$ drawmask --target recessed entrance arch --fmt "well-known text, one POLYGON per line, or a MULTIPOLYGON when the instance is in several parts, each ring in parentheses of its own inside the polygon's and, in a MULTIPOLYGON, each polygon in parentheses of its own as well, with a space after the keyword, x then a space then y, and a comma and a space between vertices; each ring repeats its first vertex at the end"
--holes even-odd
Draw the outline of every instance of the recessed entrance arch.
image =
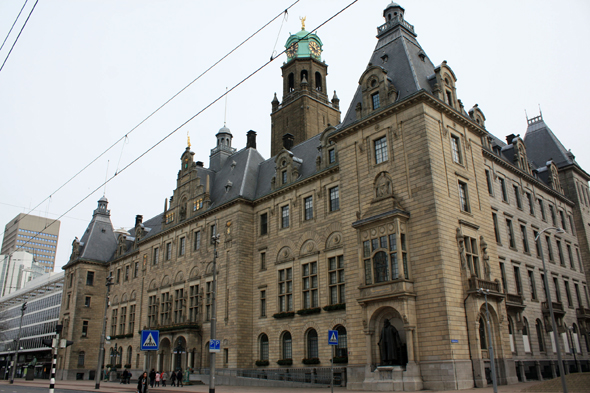
POLYGON ((373 367, 384 366, 404 366, 408 363, 407 342, 407 337, 403 320, 397 310, 392 307, 382 307, 375 311, 371 317, 370 326, 370 330, 374 332, 371 342, 371 358, 373 367))

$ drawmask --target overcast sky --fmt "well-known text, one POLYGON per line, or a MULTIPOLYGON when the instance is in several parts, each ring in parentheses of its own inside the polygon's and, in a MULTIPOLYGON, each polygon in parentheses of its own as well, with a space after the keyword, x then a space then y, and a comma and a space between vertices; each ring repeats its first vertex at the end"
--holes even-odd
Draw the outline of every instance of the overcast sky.
MULTIPOLYGON (((301 29, 299 17, 306 16, 306 30, 314 29, 353 0, 301 0, 289 10, 288 19, 279 18, 136 130, 58 193, 56 189, 231 49, 292 4, 296 0, 220 1, 40 0, 0 75, 0 230, 11 219, 52 195, 34 214, 57 218, 160 140, 270 59, 274 51, 281 52, 289 35, 301 29)), ((585 170, 590 171, 590 156, 583 154, 590 145, 590 135, 584 113, 590 109, 589 43, 590 37, 590 2, 584 0, 550 1, 543 0, 439 1, 402 1, 406 21, 414 25, 421 45, 435 66, 446 59, 458 78, 457 93, 467 109, 477 102, 487 118, 487 130, 502 139, 510 133, 525 135, 526 127, 525 109, 530 117, 538 116, 540 103, 545 121, 585 170)), ((112 180, 105 188, 114 227, 132 228, 136 213, 148 219, 163 211, 164 200, 172 194, 189 131, 195 158, 208 166, 210 150, 215 146, 215 134, 224 124, 225 100, 220 100, 112 180)), ((382 12, 389 2, 385 0, 360 0, 317 31, 324 44, 322 58, 329 65, 327 86, 331 96, 336 89, 344 115, 376 43, 376 27, 383 23, 382 12)), ((282 55, 227 96, 227 124, 234 136, 233 147, 244 148, 248 129, 258 132, 257 148, 264 157, 269 158, 271 101, 275 92, 282 99, 281 65, 287 58, 282 55)), ((57 251, 56 272, 68 261, 74 236, 81 237, 103 192, 103 187, 61 218, 60 240, 57 251)), ((25 0, 1 0, 0 5, 0 37, 3 41, 25 0)), ((35 2, 30 0, 0 54, 1 65, 35 2)))

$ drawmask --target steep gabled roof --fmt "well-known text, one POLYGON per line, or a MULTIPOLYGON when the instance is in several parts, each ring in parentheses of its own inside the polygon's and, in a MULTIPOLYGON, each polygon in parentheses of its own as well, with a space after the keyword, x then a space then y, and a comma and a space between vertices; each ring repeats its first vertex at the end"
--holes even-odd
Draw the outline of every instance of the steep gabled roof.
POLYGON ((110 218, 110 210, 106 209, 108 201, 104 196, 98 202, 98 206, 93 213, 93 217, 80 241, 80 253, 79 258, 82 259, 103 262, 107 262, 111 260, 117 247, 117 243, 110 218))
POLYGON ((524 140, 525 145, 527 149, 527 154, 530 160, 534 162, 536 167, 541 167, 546 166, 546 162, 551 160, 556 164, 558 168, 574 164, 578 166, 571 151, 567 151, 559 140, 543 120, 542 115, 528 120, 528 125, 524 140))

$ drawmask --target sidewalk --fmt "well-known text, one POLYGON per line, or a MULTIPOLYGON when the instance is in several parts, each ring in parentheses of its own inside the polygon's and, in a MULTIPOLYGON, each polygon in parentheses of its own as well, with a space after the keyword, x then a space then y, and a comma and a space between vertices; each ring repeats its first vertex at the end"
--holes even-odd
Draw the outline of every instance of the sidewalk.
MULTIPOLYGON (((136 392, 136 383, 126 384, 120 384, 116 382, 101 382, 99 390, 95 390, 95 381, 88 381, 56 380, 55 389, 83 390, 88 391, 100 391, 108 393, 136 392)), ((498 385, 498 393, 546 393, 561 392, 561 378, 541 382, 535 381, 510 385, 498 385)), ((326 392, 327 388, 292 388, 229 386, 216 386, 216 393, 238 393, 242 392, 279 393, 319 393, 326 392)), ((566 375, 568 391, 572 393, 590 393, 590 372, 566 375)), ((209 385, 188 385, 183 387, 153 387, 149 393, 182 392, 188 392, 209 393, 209 385)), ((45 388, 49 388, 49 380, 41 380, 27 381, 23 379, 14 380, 14 385, 23 386, 31 386, 45 388)), ((445 393, 455 392, 466 393, 494 393, 491 386, 486 388, 476 389, 478 388, 456 391, 445 391, 445 393)), ((354 391, 339 387, 335 387, 333 392, 344 393, 365 393, 361 391, 354 391)), ((8 386, 8 381, 2 380, 0 386, 8 386)), ((426 391, 433 393, 437 391, 426 391)))

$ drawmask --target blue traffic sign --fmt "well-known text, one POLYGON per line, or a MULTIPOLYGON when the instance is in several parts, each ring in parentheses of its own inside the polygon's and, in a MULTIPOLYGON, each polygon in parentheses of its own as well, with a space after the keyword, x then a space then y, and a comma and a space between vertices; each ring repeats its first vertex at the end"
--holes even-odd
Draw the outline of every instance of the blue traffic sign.
POLYGON ((145 351, 155 350, 159 350, 159 330, 141 330, 141 341, 140 350, 145 351))
POLYGON ((459 342, 458 339, 451 339, 451 343, 458 343, 459 342))
POLYGON ((220 352, 220 340, 212 339, 211 341, 210 339, 209 351, 210 353, 215 352, 220 352))
POLYGON ((328 344, 331 345, 338 345, 338 331, 336 330, 329 330, 329 337, 328 344))

